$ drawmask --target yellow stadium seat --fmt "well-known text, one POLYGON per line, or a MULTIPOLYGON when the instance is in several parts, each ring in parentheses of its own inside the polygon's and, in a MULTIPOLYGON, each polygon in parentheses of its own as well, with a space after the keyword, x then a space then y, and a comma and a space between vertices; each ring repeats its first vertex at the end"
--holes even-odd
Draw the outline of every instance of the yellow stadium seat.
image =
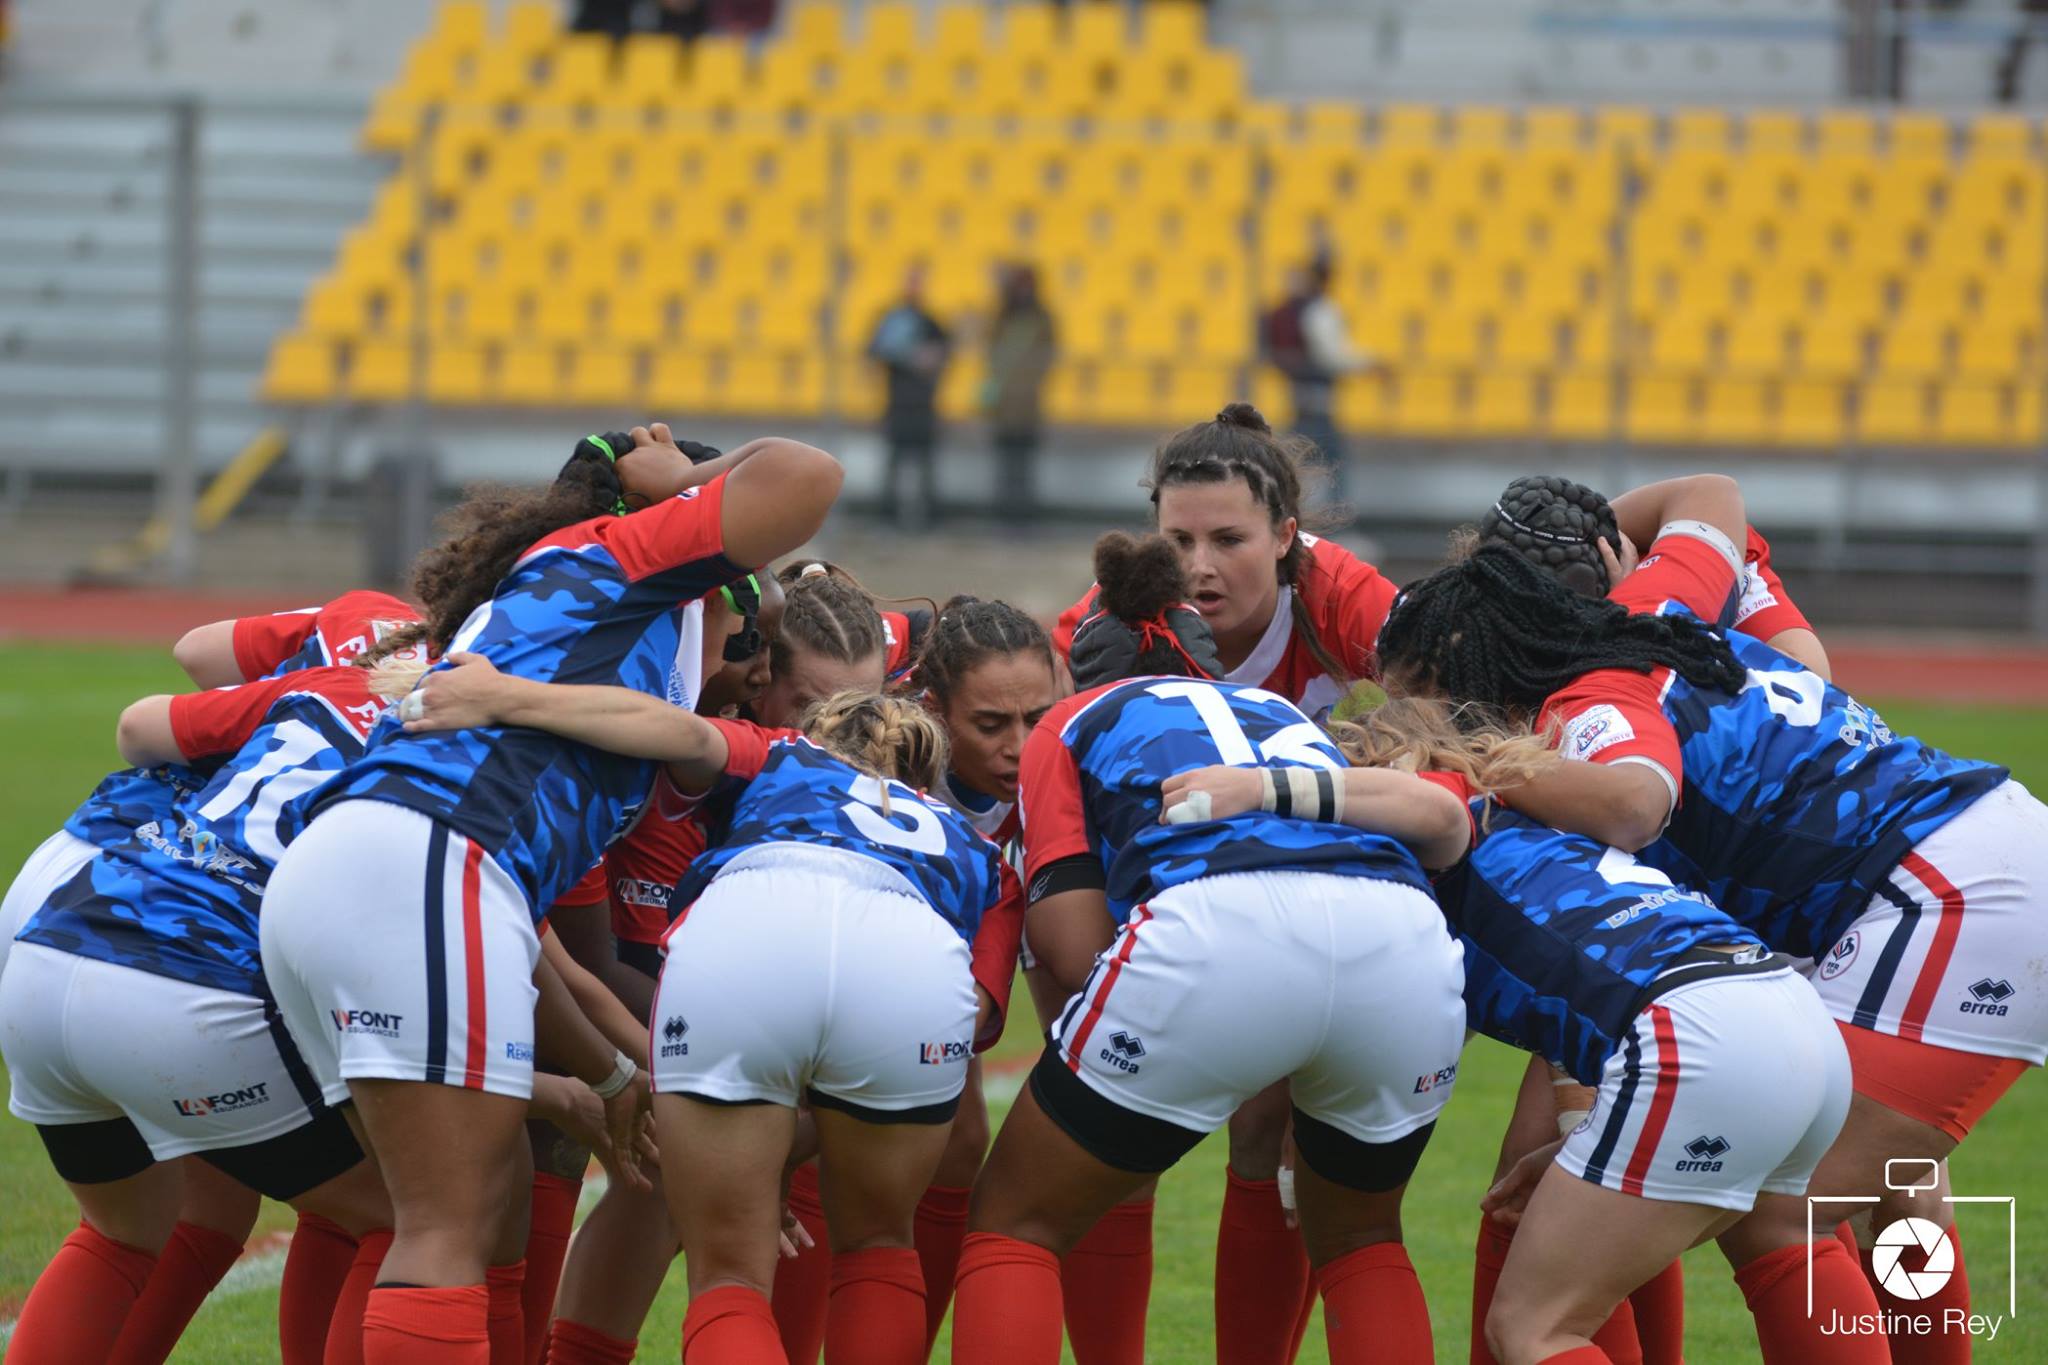
MULTIPOLYGON (((1058 12, 1053 6, 1040 3, 1027 3, 1007 6, 1003 8, 1000 50, 1011 58, 1029 55, 1047 56, 1059 51, 1063 45, 1058 12)), ((953 8, 979 10, 978 6, 967 4, 939 10, 942 33, 946 18, 953 8)))
POLYGON ((1806 138, 1806 121, 1804 116, 1794 112, 1778 110, 1761 110, 1748 113, 1743 119, 1743 139, 1745 150, 1751 154, 1764 153, 1797 154, 1803 150, 1806 138))
POLYGON ((487 5, 482 0, 442 0, 436 14, 433 39, 439 42, 456 44, 473 48, 481 45, 486 40, 488 25, 487 5))
POLYGON ((1068 25, 1067 40, 1070 51, 1085 58, 1117 56, 1122 54, 1128 44, 1128 27, 1125 7, 1114 0, 1078 0, 1065 8, 1068 25))
POLYGON ((1936 438, 1945 443, 1975 445, 2003 444, 2009 439, 2004 390, 1999 386, 1975 381, 1959 380, 1941 385, 1938 394, 1936 438))
POLYGON ((562 369, 560 352, 553 346, 528 343, 505 348, 495 374, 494 401, 532 405, 544 405, 562 402, 562 369))
POLYGON ((1933 433, 1928 417, 1926 386, 1920 381, 1881 379, 1860 386, 1857 432, 1864 440, 1882 444, 1905 444, 1925 439, 1933 433))
POLYGON ((626 91, 658 93, 664 102, 674 102, 680 99, 682 74, 682 45, 668 34, 642 33, 629 35, 620 46, 618 87, 626 91))
POLYGON ((1569 438, 1606 438, 1614 429, 1613 392, 1609 376, 1600 371, 1574 370, 1553 375, 1549 387, 1549 398, 1545 428, 1553 436, 1569 438))
POLYGON ((570 364, 562 395, 566 402, 595 406, 634 403, 640 396, 637 355, 632 350, 601 344, 581 346, 570 353, 570 364))
POLYGON ((1691 108, 1674 111, 1666 122, 1671 145, 1676 151, 1721 151, 1727 148, 1730 138, 1730 120, 1726 111, 1720 109, 1691 108))
POLYGON ((1693 438, 1698 430, 1698 420, 1693 404, 1693 381, 1680 377, 1637 373, 1630 378, 1626 430, 1632 439, 1654 442, 1682 441, 1693 438))
POLYGON ((1727 443, 1751 442, 1768 438, 1773 426, 1766 405, 1766 385, 1762 379, 1717 377, 1708 382, 1702 401, 1700 433, 1706 440, 1727 443))
POLYGON ((1823 158, 1850 154, 1860 156, 1869 154, 1874 150, 1876 138, 1876 123, 1870 116, 1860 112, 1844 110, 1829 110, 1818 115, 1815 124, 1818 146, 1823 158))
POLYGON ((1974 321, 1959 330, 1957 370, 1960 375, 1973 379, 2007 378, 2031 373, 2039 329, 2038 314, 2031 316, 2006 315, 1974 321))
POLYGON ((504 42, 516 51, 531 53, 544 48, 554 41, 559 31, 561 6, 546 0, 517 0, 507 8, 504 24, 504 42))
POLYGON ((1926 321, 1915 325, 1904 319, 1901 324, 1889 329, 1882 339, 1879 354, 1879 371, 1886 376, 1919 378, 1935 376, 1947 371, 1950 336, 1948 328, 1926 321))
POLYGON ((1651 331, 1649 358, 1651 365, 1662 371, 1689 372, 1705 370, 1711 362, 1718 325, 1711 315, 1679 313, 1659 318, 1651 331))
POLYGON ((813 1, 795 7, 789 12, 782 28, 780 44, 814 52, 837 52, 846 46, 841 6, 813 1))
POLYGON ((1780 384, 1775 436, 1788 444, 1823 445, 1839 444, 1845 435, 1844 388, 1838 381, 1794 378, 1780 384))
POLYGON ((1482 323, 1477 316, 1446 311, 1427 315, 1422 330, 1421 356, 1430 364, 1463 367, 1475 364, 1480 359, 1482 323))
POLYGON ((2037 384, 2029 382, 2018 385, 2013 392, 2014 405, 2010 431, 2013 444, 2028 446, 2037 445, 2043 437, 2043 409, 2041 389, 2037 384))
POLYGON ((481 348, 442 341, 429 350, 425 390, 426 399, 435 403, 469 404, 483 401, 487 395, 486 354, 481 348))
POLYGON ((1737 315, 1725 337, 1724 359, 1728 369, 1740 373, 1762 376, 1778 374, 1787 362, 1789 348, 1788 328, 1780 316, 1772 312, 1747 311, 1737 315))
POLYGON ((1140 10, 1140 32, 1144 48, 1155 56, 1176 56, 1197 53, 1206 47, 1206 6, 1191 0, 1151 0, 1140 10))
POLYGON ((1531 370, 1547 368, 1557 361, 1559 352, 1560 326, 1556 315, 1527 308, 1510 308, 1501 315, 1495 336, 1495 359, 1501 365, 1513 370, 1531 370))
POLYGON ((1528 434, 1535 429, 1535 382, 1532 376, 1520 373, 1506 373, 1489 369, 1479 373, 1473 378, 1465 424, 1474 433, 1503 436, 1528 434))
MULTIPOLYGON (((863 7, 863 16, 861 47, 864 63, 873 64, 887 57, 909 55, 919 47, 919 25, 917 7, 902 0, 882 0, 863 7)), ((979 12, 975 6, 961 5, 956 8, 979 12)))
POLYGON ((1949 156, 1952 143, 1952 129, 1947 117, 1931 114, 1895 114, 1889 119, 1887 131, 1888 151, 1894 159, 1944 160, 1949 156))
POLYGON ((359 401, 382 402, 400 400, 412 393, 413 347, 408 340, 365 338, 356 342, 350 349, 347 389, 349 397, 359 401))
POLYGON ((1656 130, 1656 116, 1648 109, 1625 106, 1608 106, 1596 111, 1593 124, 1594 142, 1598 149, 1619 153, 1631 159, 1640 159, 1653 148, 1656 130))
POLYGON ((734 37, 713 36, 699 39, 689 49, 684 93, 690 107, 700 113, 711 113, 735 107, 748 89, 747 52, 743 40, 734 37))
POLYGON ((1584 118, 1579 110, 1571 108, 1540 107, 1524 110, 1521 121, 1521 138, 1523 146, 1529 151, 1576 151, 1581 147, 1584 130, 1584 118))
MULTIPOLYGON (((1346 431, 1377 432, 1392 429, 1392 383, 1386 373, 1382 371, 1368 374, 1347 376, 1337 382, 1333 413, 1336 424, 1346 431)), ((1261 371, 1260 383, 1279 392, 1262 394, 1261 411, 1269 415, 1277 411, 1289 413, 1287 420, 1292 420, 1291 399, 1285 397, 1286 386, 1268 371, 1261 371)))
POLYGON ((1394 392, 1393 429, 1402 434, 1431 436, 1452 434, 1459 429, 1461 422, 1457 375, 1447 371, 1428 369, 1407 369, 1398 374, 1394 392))
POLYGON ((2020 115, 1999 114, 1978 116, 1967 124, 1968 147, 1971 154, 2020 160, 2033 156, 2036 130, 2033 120, 2020 115))
POLYGON ((261 391, 266 400, 286 403, 313 402, 327 399, 335 395, 335 355, 333 343, 323 337, 290 333, 273 344, 266 366, 261 391))
POLYGON ((668 347, 654 351, 650 357, 646 400, 654 411, 703 411, 716 409, 716 399, 705 354, 699 350, 676 347, 668 347))
POLYGON ((1802 368, 1817 375, 1847 377, 1862 374, 1868 359, 1868 330, 1859 318, 1834 314, 1804 328, 1801 335, 1800 355, 1802 368))
POLYGON ((1470 106, 1453 111, 1451 128, 1453 145, 1466 150, 1487 151, 1505 151, 1509 144, 1514 117, 1507 109, 1489 106, 1470 106))
POLYGON ((1389 105, 1380 109, 1377 120, 1378 141, 1382 147, 1396 149, 1429 149, 1437 146, 1442 128, 1442 109, 1431 105, 1389 105))

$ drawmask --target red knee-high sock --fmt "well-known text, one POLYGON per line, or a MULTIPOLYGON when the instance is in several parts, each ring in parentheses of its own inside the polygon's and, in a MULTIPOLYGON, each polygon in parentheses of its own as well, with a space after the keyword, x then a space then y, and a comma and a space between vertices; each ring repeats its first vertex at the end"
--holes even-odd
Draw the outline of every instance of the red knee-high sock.
POLYGON ((788 1204, 792 1214, 810 1234, 815 1246, 801 1250, 797 1257, 778 1260, 772 1292, 772 1308, 784 1352, 792 1365, 816 1365, 825 1335, 832 1262, 815 1165, 805 1164, 791 1174, 788 1204))
POLYGON ((953 1365, 1057 1365, 1061 1355, 1062 1279, 1060 1260, 1046 1249, 994 1233, 971 1232, 964 1238, 956 1282, 952 1352, 953 1365))
POLYGON ((1067 1254, 1061 1266, 1065 1327, 1077 1365, 1144 1365, 1147 1309, 1153 1272, 1153 1200, 1114 1205, 1067 1254))
POLYGON ((523 1259, 512 1264, 488 1266, 486 1278, 491 1365, 524 1365, 524 1314, 523 1289, 526 1267, 523 1259))
POLYGON ((1299 1306, 1311 1282, 1310 1265, 1298 1230, 1287 1227, 1275 1180, 1249 1181, 1226 1168, 1227 1186, 1219 1225, 1214 1280, 1214 1310, 1218 1365, 1285 1365, 1299 1306))
MULTIPOLYGON (((1862 1253, 1860 1261, 1867 1280, 1872 1284, 1880 1308, 1884 1311, 1924 1315, 1932 1319, 1933 1330, 1924 1335, 1903 1335, 1890 1337, 1891 1360, 1897 1365, 1966 1365, 1971 1359, 1973 1336, 1965 1329, 1949 1330, 1947 1314, 1953 1311, 1969 1314, 1971 1295, 1957 1229, 1951 1228, 1946 1236, 1953 1255, 1953 1270, 1947 1283, 1933 1295, 1919 1300, 1904 1300, 1891 1295, 1872 1275, 1871 1253, 1862 1253)), ((1921 1268, 1917 1252, 1905 1264, 1908 1271, 1921 1268)))
POLYGON ((1312 1273, 1304 1281, 1302 1294, 1285 1358, 1289 1365, 1297 1359, 1311 1322, 1315 1307, 1320 1298, 1319 1287, 1312 1273))
POLYGON ((638 1348, 637 1340, 617 1338, 581 1324, 558 1318, 550 1324, 546 1347, 547 1365, 631 1365, 638 1348))
POLYGON ((364 1234, 356 1243, 356 1250, 335 1300, 327 1333, 323 1365, 364 1365, 364 1325, 368 1299, 377 1281, 383 1260, 393 1238, 392 1229, 375 1229, 364 1234))
POLYGON ((1393 1365, 1431 1365, 1435 1358, 1427 1307, 1418 1278, 1403 1244, 1385 1241, 1359 1249, 1322 1266, 1317 1273, 1324 1304, 1325 1327, 1332 1365, 1350 1365, 1370 1361, 1393 1365))
POLYGON ((874 1248, 836 1255, 833 1260, 825 1348, 825 1365, 901 1365, 924 1358, 925 1288, 918 1252, 913 1248, 874 1248))
POLYGON ((1482 1213, 1475 1246, 1472 1310, 1470 1328, 1469 1365, 1498 1365, 1486 1341, 1484 1326, 1497 1283, 1512 1243, 1513 1231, 1482 1213))
POLYGON ((581 1181, 537 1171, 532 1181, 530 1229, 525 1258, 526 1272, 522 1290, 524 1365, 538 1365, 548 1345, 548 1328, 581 1192, 581 1181))
POLYGON ((375 1287, 369 1294, 363 1322, 363 1355, 366 1365, 490 1365, 489 1291, 485 1283, 453 1287, 375 1287))
POLYGON ((8 1359, 19 1365, 68 1365, 72 1362, 105 1359, 122 1332, 124 1321, 150 1279, 158 1257, 148 1251, 114 1241, 83 1222, 66 1239, 32 1287, 9 1342, 8 1359))
POLYGON ((212 1228, 180 1221, 159 1256, 148 1283, 130 1311, 108 1360, 110 1365, 156 1365, 166 1359, 197 1309, 241 1254, 242 1240, 212 1228))
POLYGON ((786 1365, 787 1360, 778 1337, 777 1325, 768 1301, 753 1289, 729 1285, 692 1297, 682 1327, 682 1359, 685 1365, 786 1365))
POLYGON ((926 1335, 924 1352, 928 1357, 950 1302, 962 1241, 965 1235, 970 1190, 962 1188, 932 1186, 927 1190, 916 1210, 914 1240, 924 1283, 926 1335))
POLYGON ((1883 1335, 1823 1335, 1821 1327, 1832 1322, 1835 1311, 1845 1315, 1876 1313, 1877 1301, 1859 1268, 1834 1238, 1825 1238, 1811 1245, 1785 1246, 1757 1258, 1735 1271, 1735 1279, 1754 1318, 1765 1365, 1881 1365, 1892 1358, 1883 1335), (1806 1275, 1810 1254, 1814 1313, 1807 1314, 1806 1275))
POLYGON ((1591 1343, 1601 1350, 1604 1358, 1618 1365, 1643 1365, 1643 1352, 1640 1344, 1631 1299, 1623 1298, 1608 1319, 1594 1335, 1591 1343))
POLYGON ((280 1358, 284 1365, 320 1365, 324 1357, 334 1308, 358 1249, 358 1240, 337 1224, 315 1214, 301 1213, 292 1235, 279 1288, 278 1319, 280 1358))
POLYGON ((1683 1365, 1684 1285, 1682 1263, 1675 1259, 1663 1270, 1632 1293, 1628 1301, 1633 1307, 1636 1333, 1644 1365, 1683 1365))

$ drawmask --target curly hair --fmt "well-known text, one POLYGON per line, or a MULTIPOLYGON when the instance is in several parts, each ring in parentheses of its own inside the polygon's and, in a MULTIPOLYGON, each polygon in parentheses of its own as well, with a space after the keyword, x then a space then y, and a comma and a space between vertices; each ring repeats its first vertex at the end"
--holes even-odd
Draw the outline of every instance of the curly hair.
MULTIPOLYGON (((1264 507, 1275 529, 1291 517, 1300 528, 1308 523, 1304 508, 1304 463, 1313 451, 1312 444, 1300 436, 1280 437, 1252 404, 1240 402, 1227 405, 1212 421, 1194 424, 1167 438, 1157 449, 1141 486, 1149 489, 1156 516, 1162 489, 1179 485, 1244 481, 1254 502, 1264 507)), ((1279 582, 1294 590, 1291 603, 1292 627, 1325 673, 1345 691, 1357 679, 1326 649, 1298 589, 1311 561, 1310 549, 1298 532, 1276 568, 1279 582)))
POLYGON ((800 727, 805 735, 850 765, 875 777, 899 781, 922 791, 935 787, 944 775, 950 754, 944 727, 927 709, 905 696, 847 690, 815 703, 805 712, 800 727))
POLYGON ((936 703, 943 706, 963 678, 978 665, 994 657, 1028 653, 1041 657, 1050 671, 1055 667, 1050 639, 1040 622, 1008 603, 960 595, 949 599, 936 613, 918 656, 915 677, 936 703))
POLYGON ((1455 708, 1430 697, 1393 698, 1355 720, 1333 722, 1328 729, 1336 744, 1355 765, 1413 772, 1425 770, 1456 773, 1478 792, 1486 795, 1533 780, 1562 761, 1546 739, 1525 728, 1504 727, 1482 712, 1461 721, 1455 708))
MULTIPOLYGON (((1432 690, 1458 702, 1474 703, 1498 715, 1536 712, 1548 697, 1584 673, 1611 667, 1642 673, 1667 666, 1697 686, 1732 692, 1742 688, 1747 676, 1723 636, 1691 617, 1639 615, 1612 601, 1580 595, 1506 545, 1486 544, 1465 559, 1412 584, 1396 600, 1380 636, 1379 653, 1386 676, 1409 683, 1403 690, 1432 690)), ((1460 710, 1461 724, 1485 713, 1460 710)))

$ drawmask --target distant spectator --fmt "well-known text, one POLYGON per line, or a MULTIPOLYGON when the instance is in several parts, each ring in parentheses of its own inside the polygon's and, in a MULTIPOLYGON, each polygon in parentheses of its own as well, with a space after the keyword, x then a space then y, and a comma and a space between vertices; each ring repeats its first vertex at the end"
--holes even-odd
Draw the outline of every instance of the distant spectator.
POLYGON ((1028 263, 1006 266, 1001 273, 999 305, 988 335, 987 378, 983 404, 990 418, 997 461, 997 500, 1006 511, 1027 516, 1035 507, 1035 458, 1041 441, 1042 389, 1056 354, 1056 330, 1053 318, 1040 300, 1035 270, 1028 263))
POLYGON ((937 509, 935 450, 938 437, 937 390, 950 351, 950 336, 924 305, 924 269, 920 263, 907 271, 902 298, 880 317, 868 345, 868 355, 885 369, 888 397, 883 418, 883 434, 889 453, 885 499, 894 509, 899 526, 917 530, 929 524, 937 509), (905 496, 902 473, 913 464, 918 469, 916 496, 905 496))
POLYGON ((1332 416, 1337 379, 1372 369, 1375 361, 1353 345, 1343 320, 1328 292, 1334 270, 1326 255, 1313 261, 1284 300, 1267 315, 1262 325, 1262 345, 1266 359, 1290 381, 1295 431, 1313 443, 1331 478, 1330 496, 1341 503, 1346 497, 1346 454, 1332 416))
POLYGON ((569 27, 573 32, 605 34, 617 40, 635 32, 658 32, 674 35, 688 43, 708 32, 753 35, 772 27, 777 9, 776 0, 575 0, 569 27))

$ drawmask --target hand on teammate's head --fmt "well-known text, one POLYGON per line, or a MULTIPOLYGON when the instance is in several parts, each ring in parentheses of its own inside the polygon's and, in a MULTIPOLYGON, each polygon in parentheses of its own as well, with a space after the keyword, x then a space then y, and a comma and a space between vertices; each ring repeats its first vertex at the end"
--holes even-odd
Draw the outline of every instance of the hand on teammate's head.
POLYGON ((634 426, 630 432, 634 442, 633 449, 618 457, 616 468, 627 502, 637 508, 673 497, 692 484, 695 465, 677 444, 668 425, 657 421, 650 426, 634 426))

